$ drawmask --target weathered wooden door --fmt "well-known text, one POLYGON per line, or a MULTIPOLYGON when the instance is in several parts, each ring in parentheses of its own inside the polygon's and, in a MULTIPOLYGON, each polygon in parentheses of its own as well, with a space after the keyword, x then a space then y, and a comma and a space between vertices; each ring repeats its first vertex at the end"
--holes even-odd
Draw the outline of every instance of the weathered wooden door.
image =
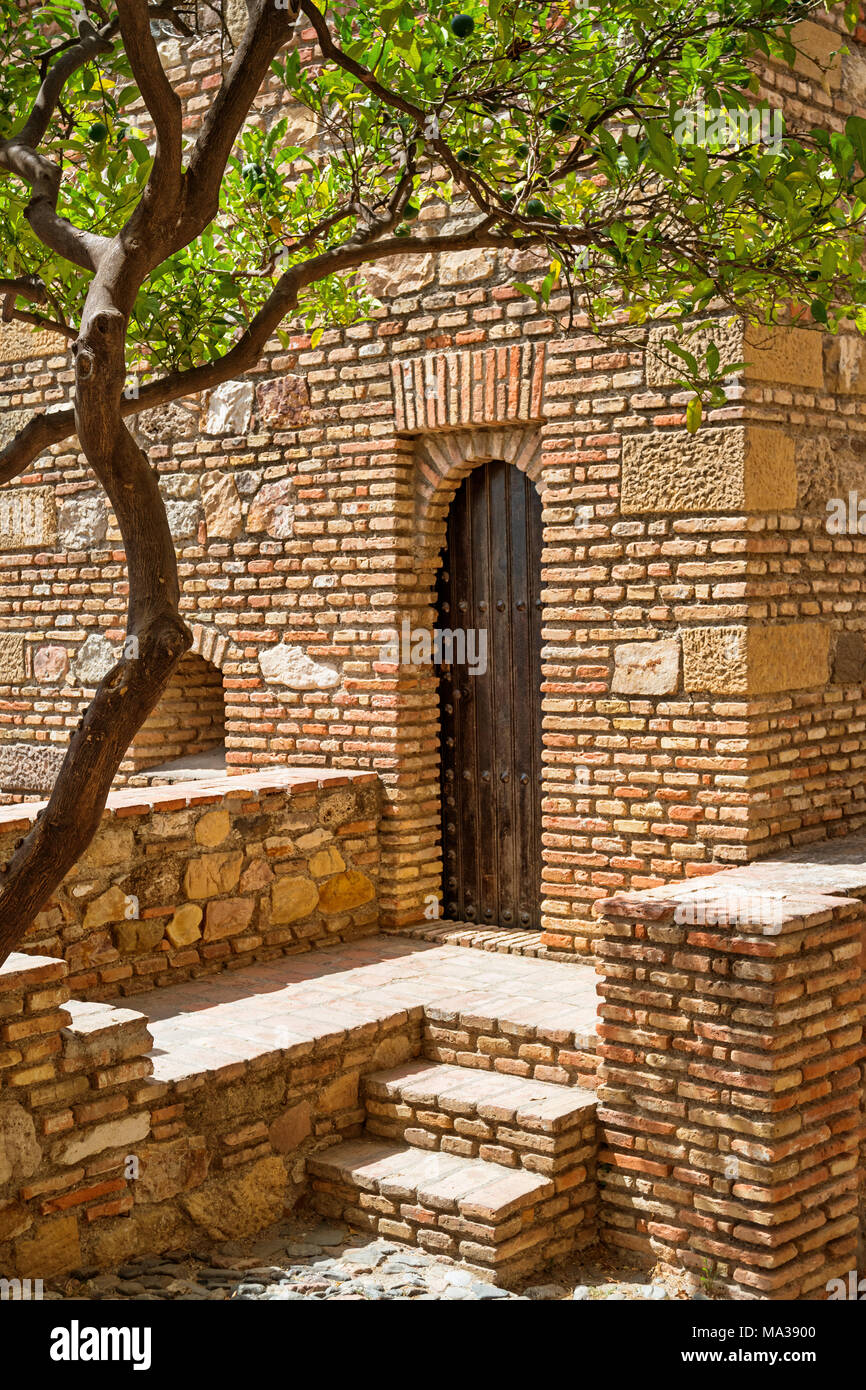
POLYGON ((450 507, 446 549, 439 584, 439 625, 458 634, 450 652, 446 637, 440 669, 443 873, 443 903, 447 919, 525 928, 540 927, 541 869, 541 634, 540 567, 542 539, 541 502, 533 483, 513 465, 494 461, 473 470, 463 482, 450 507), (459 632, 466 632, 465 653, 459 643, 459 632))

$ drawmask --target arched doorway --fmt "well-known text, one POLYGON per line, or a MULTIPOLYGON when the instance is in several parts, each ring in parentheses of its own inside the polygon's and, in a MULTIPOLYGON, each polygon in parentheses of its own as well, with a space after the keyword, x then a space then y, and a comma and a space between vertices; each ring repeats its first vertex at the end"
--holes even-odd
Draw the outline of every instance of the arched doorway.
POLYGON ((443 902, 446 918, 507 927, 539 928, 541 892, 541 567, 542 527, 540 498, 529 478, 512 464, 494 461, 477 466, 466 476, 453 500, 448 516, 446 548, 438 585, 439 627, 443 630, 440 675, 443 902))

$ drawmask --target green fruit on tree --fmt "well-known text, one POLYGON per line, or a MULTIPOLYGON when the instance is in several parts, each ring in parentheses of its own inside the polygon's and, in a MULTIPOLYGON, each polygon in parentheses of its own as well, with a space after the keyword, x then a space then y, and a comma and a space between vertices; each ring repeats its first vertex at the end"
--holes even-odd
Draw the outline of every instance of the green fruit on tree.
POLYGON ((478 152, 470 148, 464 148, 457 151, 457 159, 462 163, 468 165, 475 165, 478 161, 478 152))
POLYGON ((87 132, 89 140, 95 143, 99 143, 105 140, 109 134, 108 129, 104 122, 100 121, 96 121, 92 123, 87 132))
POLYGON ((526 208, 526 212, 529 217, 536 218, 543 218, 546 214, 546 209, 544 203, 540 199, 533 198, 528 201, 526 208))
POLYGON ((410 236, 410 229, 407 224, 403 223, 395 229, 394 235, 397 237, 404 238, 410 236))
POLYGON ((515 149, 515 156, 520 160, 528 158, 530 151, 529 145, 525 143, 520 143, 515 149))
POLYGON ((548 124, 551 131, 556 134, 560 134, 567 130, 569 125, 569 119, 565 112, 561 111, 556 111, 549 117, 548 124))
POLYGON ((464 39, 470 37, 475 28, 475 19, 470 15, 461 13, 456 15, 451 19, 450 24, 451 31, 457 38, 464 39))

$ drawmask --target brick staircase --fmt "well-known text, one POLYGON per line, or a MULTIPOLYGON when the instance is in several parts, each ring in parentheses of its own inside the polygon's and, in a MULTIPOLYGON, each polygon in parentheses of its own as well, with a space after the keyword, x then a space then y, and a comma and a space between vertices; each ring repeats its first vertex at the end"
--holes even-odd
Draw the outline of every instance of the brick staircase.
POLYGON ((418 1246, 466 1266, 498 1284, 508 1284, 556 1258, 573 1253, 595 1240, 595 1096, 578 1086, 541 1082, 513 1075, 415 1059, 392 1070, 373 1073, 364 1079, 362 1098, 366 1116, 364 1134, 308 1158, 313 1203, 323 1215, 340 1218, 357 1227, 418 1246))

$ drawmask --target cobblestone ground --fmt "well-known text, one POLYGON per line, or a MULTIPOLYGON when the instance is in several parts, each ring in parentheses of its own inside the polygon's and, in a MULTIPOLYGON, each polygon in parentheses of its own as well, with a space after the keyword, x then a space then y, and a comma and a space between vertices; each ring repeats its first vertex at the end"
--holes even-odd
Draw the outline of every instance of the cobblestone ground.
POLYGON ((46 1285, 46 1299, 151 1300, 390 1300, 501 1301, 615 1299, 663 1299, 689 1296, 682 1291, 658 1281, 649 1283, 646 1272, 609 1267, 597 1251, 581 1263, 561 1263, 518 1291, 500 1290, 462 1269, 408 1246, 353 1232, 340 1222, 324 1222, 314 1213, 300 1213, 257 1240, 244 1243, 231 1242, 207 1251, 134 1259, 108 1274, 82 1270, 46 1285))

